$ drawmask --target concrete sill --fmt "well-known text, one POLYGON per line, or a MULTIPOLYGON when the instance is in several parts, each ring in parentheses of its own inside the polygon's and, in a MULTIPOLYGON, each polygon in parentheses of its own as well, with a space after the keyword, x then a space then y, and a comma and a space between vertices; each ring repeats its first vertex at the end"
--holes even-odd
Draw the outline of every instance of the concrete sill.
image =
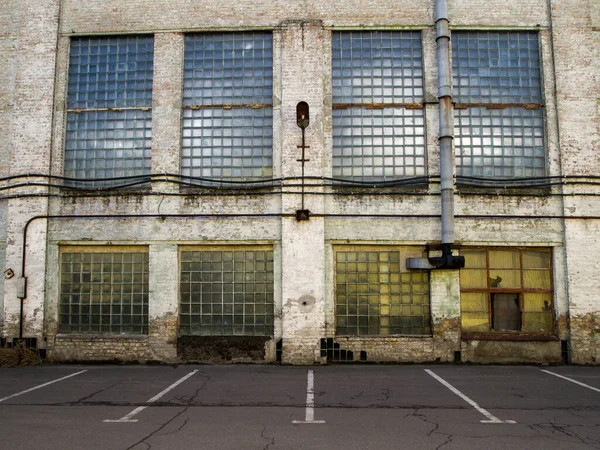
POLYGON ((114 340, 116 341, 126 339, 124 340, 129 340, 148 341, 148 336, 146 335, 115 334, 67 334, 63 333, 61 334, 57 334, 55 338, 57 340, 97 340, 101 339, 104 340, 114 340))
POLYGON ((555 335, 538 334, 528 333, 507 333, 482 332, 478 333, 462 333, 461 340, 466 341, 476 340, 487 341, 557 341, 560 339, 555 335))

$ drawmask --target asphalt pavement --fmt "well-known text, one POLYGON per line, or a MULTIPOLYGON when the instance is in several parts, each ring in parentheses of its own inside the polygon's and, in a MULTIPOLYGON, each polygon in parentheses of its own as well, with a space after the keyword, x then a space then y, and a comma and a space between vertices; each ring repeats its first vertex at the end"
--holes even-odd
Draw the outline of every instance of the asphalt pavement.
POLYGON ((600 367, 557 366, 379 365, 336 365, 305 367, 266 365, 185 365, 173 366, 58 365, 23 368, 0 369, 0 449, 103 449, 133 450, 156 449, 258 450, 313 449, 335 450, 374 449, 600 449, 600 367))

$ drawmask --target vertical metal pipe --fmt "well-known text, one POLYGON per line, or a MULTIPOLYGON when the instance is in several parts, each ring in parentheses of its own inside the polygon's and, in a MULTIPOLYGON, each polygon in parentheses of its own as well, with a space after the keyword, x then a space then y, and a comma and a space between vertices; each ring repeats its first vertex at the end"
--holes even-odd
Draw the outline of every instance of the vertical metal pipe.
POLYGON ((437 32, 436 36, 437 50, 438 74, 439 124, 440 158, 441 198, 442 244, 444 255, 451 254, 451 247, 454 242, 454 192, 453 169, 453 150, 452 146, 453 132, 452 83, 450 73, 450 35, 448 13, 448 0, 436 0, 436 26, 437 32))

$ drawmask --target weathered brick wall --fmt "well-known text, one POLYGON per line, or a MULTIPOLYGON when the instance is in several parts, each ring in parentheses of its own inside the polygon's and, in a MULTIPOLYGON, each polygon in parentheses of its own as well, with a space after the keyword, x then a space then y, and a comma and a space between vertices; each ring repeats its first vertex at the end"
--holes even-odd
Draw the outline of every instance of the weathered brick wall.
MULTIPOLYGON (((560 137, 562 171, 567 175, 586 175, 597 176, 600 172, 600 64, 600 31, 593 28, 599 2, 584 0, 574 0, 569 2, 552 1, 552 12, 557 91, 556 99, 560 137)), ((600 304, 598 300, 600 277, 600 264, 595 256, 600 252, 600 223, 599 219, 582 220, 570 219, 565 222, 566 265, 568 274, 566 281, 568 292, 572 361, 581 364, 600 364, 600 304)), ((597 199, 597 187, 579 186, 567 189, 567 193, 577 192, 592 195, 570 196, 564 198, 564 211, 567 216, 598 216, 600 203, 597 199)))
POLYGON ((136 362, 163 361, 163 359, 157 359, 153 350, 149 344, 149 337, 115 337, 103 335, 98 335, 94 336, 58 336, 53 338, 48 344, 47 358, 51 361, 113 361, 136 362))
MULTIPOLYGON (((282 0, 231 2, 172 0, 62 0, 60 27, 58 0, 5 0, 0 7, 0 174, 7 174, 10 149, 12 174, 31 172, 62 174, 63 143, 69 36, 73 34, 155 33, 152 166, 154 172, 179 172, 183 33, 193 31, 255 29, 274 29, 274 176, 299 176, 298 148, 300 132, 295 122, 295 105, 306 100, 311 106, 311 124, 307 130, 307 174, 318 177, 331 175, 331 87, 330 28, 416 27, 423 30, 426 102, 436 102, 434 0, 374 0, 333 2, 282 0)), ((441 231, 438 218, 313 218, 308 222, 256 217, 252 218, 147 219, 131 220, 108 219, 36 221, 30 230, 28 254, 29 293, 26 302, 26 333, 46 337, 54 359, 99 359, 122 354, 127 359, 174 360, 177 327, 178 277, 177 245, 206 243, 272 243, 276 252, 276 339, 283 337, 285 363, 320 363, 319 338, 334 335, 332 245, 343 243, 386 244, 416 246, 439 242, 441 231), (152 256, 150 332, 147 338, 115 339, 55 336, 58 295, 58 247, 59 243, 148 244, 152 256)), ((520 28, 541 30, 544 69, 549 175, 597 175, 600 170, 599 134, 600 124, 600 37, 597 0, 510 0, 506 1, 450 0, 450 23, 457 29, 520 28)), ((554 247, 555 295, 560 338, 569 338, 568 316, 570 312, 573 361, 594 364, 598 349, 598 265, 594 258, 600 250, 597 221, 542 219, 538 216, 597 215, 600 205, 591 197, 468 194, 456 195, 457 215, 518 215, 527 219, 457 219, 456 241, 464 245, 533 245, 554 247)), ((232 214, 292 213, 300 207, 299 195, 180 195, 173 184, 153 183, 152 193, 70 198, 14 200, 7 204, 6 267, 20 268, 22 230, 27 219, 38 214, 232 214)), ((433 332, 432 338, 346 338, 343 344, 357 349, 367 345, 370 357, 388 361, 451 361, 460 348, 458 272, 432 273, 431 298, 433 332)), ((440 210, 438 188, 435 183, 412 195, 308 195, 306 207, 313 212, 340 215, 438 215, 440 210)), ((557 343, 477 344, 498 353, 499 360, 514 347, 523 352, 540 348, 538 358, 555 361, 561 350, 557 343)), ((433 177, 439 173, 436 104, 426 105, 428 171, 433 177)), ((19 326, 15 279, 4 282, 5 336, 14 336, 19 326)), ((481 358, 473 343, 463 345, 463 359, 481 358)), ((26 190, 42 194, 45 189, 31 187, 26 190)), ((586 192, 596 195, 597 187, 589 186, 586 192)))

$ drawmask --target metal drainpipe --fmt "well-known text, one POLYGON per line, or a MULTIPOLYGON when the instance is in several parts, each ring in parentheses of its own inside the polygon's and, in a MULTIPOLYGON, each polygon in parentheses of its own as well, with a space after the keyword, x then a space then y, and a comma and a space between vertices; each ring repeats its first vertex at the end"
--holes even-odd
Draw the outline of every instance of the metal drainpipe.
POLYGON ((454 200, 452 144, 453 140, 453 122, 452 89, 450 74, 450 36, 447 0, 436 0, 436 23, 437 33, 436 37, 437 49, 438 75, 439 123, 440 159, 441 193, 442 248, 444 256, 451 255, 451 247, 454 242, 454 200))

